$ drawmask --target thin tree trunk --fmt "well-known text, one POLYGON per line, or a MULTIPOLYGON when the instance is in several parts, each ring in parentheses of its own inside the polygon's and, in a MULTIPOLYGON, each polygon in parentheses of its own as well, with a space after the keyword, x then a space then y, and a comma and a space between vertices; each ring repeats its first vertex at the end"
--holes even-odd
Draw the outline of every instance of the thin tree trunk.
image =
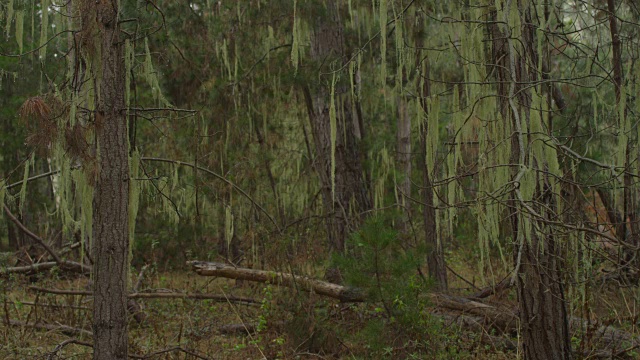
MULTIPOLYGON (((336 84, 334 90, 336 117, 336 129, 334 156, 332 156, 332 141, 330 120, 331 76, 323 75, 319 83, 313 83, 303 89, 317 154, 315 166, 321 181, 324 209, 327 216, 326 224, 330 244, 333 250, 341 252, 345 250, 345 240, 352 229, 359 221, 359 214, 371 208, 368 187, 364 179, 363 168, 354 129, 354 118, 351 95, 347 85, 342 80, 336 84)), ((325 13, 317 22, 311 41, 311 58, 316 64, 321 65, 320 72, 327 71, 331 68, 328 64, 342 65, 345 53, 342 25, 337 1, 328 1, 325 13)), ((318 79, 318 73, 309 74, 309 79, 318 79)))
POLYGON ((93 236, 92 251, 94 258, 93 272, 94 290, 93 328, 94 340, 94 360, 124 360, 128 358, 127 307, 127 285, 129 244, 128 231, 129 173, 127 121, 125 107, 125 83, 123 43, 120 39, 118 16, 119 11, 117 2, 83 0, 81 11, 86 45, 92 45, 101 50, 92 53, 100 55, 100 78, 95 115, 95 125, 97 152, 93 206, 93 236))
POLYGON ((427 253, 427 263, 429 276, 435 281, 436 287, 440 290, 446 290, 448 287, 446 263, 444 256, 443 244, 437 233, 436 213, 436 209, 434 205, 434 191, 427 163, 429 158, 427 151, 428 125, 430 118, 426 101, 431 94, 428 60, 424 59, 426 65, 424 68, 425 73, 421 75, 423 79, 422 89, 419 89, 422 95, 422 108, 425 114, 426 120, 422 127, 421 136, 421 150, 422 156, 420 162, 423 175, 423 181, 422 198, 424 209, 423 215, 424 219, 425 237, 425 241, 427 253))
MULTIPOLYGON (((632 191, 633 181, 631 171, 625 171, 623 182, 624 182, 623 199, 623 217, 621 226, 622 230, 618 235, 620 239, 637 246, 639 242, 638 233, 640 231, 636 217, 636 197, 632 191), (627 238, 627 220, 629 223, 629 238, 627 238)), ((617 109, 621 106, 622 95, 621 88, 624 79, 622 65, 622 46, 619 31, 617 26, 615 0, 607 0, 608 17, 612 42, 612 56, 613 78, 617 109)), ((624 169, 632 169, 630 164, 632 147, 631 129, 623 128, 622 131, 626 132, 627 138, 625 149, 624 169)), ((619 124, 626 124, 626 109, 618 109, 619 124)), ((630 261, 637 256, 637 250, 632 253, 628 252, 625 257, 625 262, 630 261)), ((635 263, 640 262, 636 258, 635 263)))
POLYGON ((398 99, 397 130, 397 162, 400 175, 400 180, 398 187, 400 193, 398 199, 402 208, 403 215, 399 222, 399 226, 400 233, 406 237, 409 232, 411 215, 410 203, 407 198, 411 196, 411 175, 412 171, 411 156, 411 120, 407 106, 407 102, 401 95, 398 99))

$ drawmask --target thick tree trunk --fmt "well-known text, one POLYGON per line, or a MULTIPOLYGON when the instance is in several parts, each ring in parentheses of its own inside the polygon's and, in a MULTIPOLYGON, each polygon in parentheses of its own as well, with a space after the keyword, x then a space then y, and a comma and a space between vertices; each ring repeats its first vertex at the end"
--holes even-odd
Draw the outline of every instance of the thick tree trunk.
MULTIPOLYGON (((358 148, 352 102, 350 91, 344 79, 336 84, 334 90, 336 117, 335 140, 335 151, 332 155, 332 142, 330 118, 331 98, 331 76, 321 75, 319 83, 313 83, 303 89, 317 154, 315 166, 321 181, 324 209, 327 216, 326 224, 330 244, 335 251, 344 251, 346 238, 350 231, 350 227, 359 223, 358 214, 371 208, 371 203, 367 185, 364 179, 360 153, 358 148)), ((328 1, 325 14, 317 20, 312 36, 311 57, 315 64, 322 65, 319 72, 328 72, 332 67, 328 65, 342 66, 344 60, 345 50, 342 28, 337 1, 328 1)), ((310 79, 318 79, 318 73, 308 75, 310 79)))
POLYGON ((436 223, 436 210, 433 204, 434 195, 432 185, 426 164, 423 169, 423 185, 424 219, 426 246, 427 244, 427 263, 429 276, 435 281, 436 287, 440 290, 446 290, 448 286, 446 265, 442 243, 438 238, 436 223))
POLYGON ((102 66, 95 71, 100 72, 100 78, 95 115, 95 126, 97 146, 97 152, 93 206, 93 237, 92 241, 94 294, 93 327, 94 341, 94 360, 124 360, 128 358, 127 307, 127 286, 129 242, 128 233, 129 172, 127 123, 125 107, 125 83, 123 43, 120 39, 117 2, 103 1, 96 2, 85 0, 81 9, 84 30, 88 40, 84 43, 93 45, 101 50, 93 53, 101 58, 95 62, 102 66))
POLYGON ((531 244, 523 247, 522 257, 518 279, 518 294, 524 355, 527 360, 571 359, 571 350, 568 317, 564 297, 563 280, 560 273, 561 265, 559 248, 550 234, 539 238, 535 232, 532 236, 533 240, 531 244), (541 252, 540 247, 546 248, 541 252), (544 240, 544 244, 539 243, 544 240))
MULTIPOLYGON (((534 199, 524 199, 519 186, 513 188, 511 199, 507 204, 511 219, 513 238, 518 240, 514 247, 514 257, 517 271, 516 278, 524 355, 525 360, 552 359, 564 360, 572 358, 568 320, 562 275, 562 256, 552 228, 532 215, 531 211, 538 211, 548 218, 555 216, 546 209, 556 209, 555 196, 552 191, 545 161, 535 157, 528 142, 530 138, 526 124, 531 122, 531 112, 540 110, 531 108, 533 91, 541 91, 524 85, 538 80, 535 72, 530 72, 527 61, 532 62, 537 59, 535 34, 530 26, 523 25, 521 30, 522 36, 518 41, 510 39, 512 30, 503 25, 490 25, 493 50, 492 57, 497 79, 502 119, 511 123, 514 130, 512 140, 512 162, 521 165, 514 170, 513 179, 522 184, 526 168, 536 171, 534 199), (545 186, 540 186, 542 179, 545 186)), ((502 9, 504 17, 496 20, 508 22, 508 17, 515 12, 522 17, 522 24, 532 23, 529 5, 507 2, 510 6, 502 9)))

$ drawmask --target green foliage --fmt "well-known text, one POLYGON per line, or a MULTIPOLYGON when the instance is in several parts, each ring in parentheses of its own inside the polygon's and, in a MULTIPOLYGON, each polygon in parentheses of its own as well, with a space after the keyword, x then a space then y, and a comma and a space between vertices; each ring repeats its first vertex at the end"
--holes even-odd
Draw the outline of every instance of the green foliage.
POLYGON ((405 251, 402 247, 396 232, 391 225, 391 218, 379 214, 367 220, 360 230, 350 238, 350 250, 347 256, 337 255, 333 258, 335 265, 345 273, 343 275, 348 284, 368 290, 369 298, 374 301, 381 301, 386 304, 390 304, 396 296, 407 296, 407 282, 398 279, 411 277, 417 270, 421 263, 420 258, 420 251, 405 251))
POLYGON ((377 358, 393 358, 395 353, 391 350, 398 346, 398 341, 408 341, 408 339, 422 339, 412 351, 417 354, 434 356, 445 351, 438 344, 446 343, 442 329, 438 321, 433 319, 428 310, 429 303, 424 294, 429 288, 427 281, 418 274, 424 255, 423 249, 404 250, 392 225, 393 214, 379 215, 367 220, 358 232, 351 237, 349 255, 344 256, 338 255, 334 256, 334 265, 340 269, 346 283, 366 290, 370 301, 376 305, 371 309, 367 323, 357 335, 358 339, 366 344, 368 354, 377 358))

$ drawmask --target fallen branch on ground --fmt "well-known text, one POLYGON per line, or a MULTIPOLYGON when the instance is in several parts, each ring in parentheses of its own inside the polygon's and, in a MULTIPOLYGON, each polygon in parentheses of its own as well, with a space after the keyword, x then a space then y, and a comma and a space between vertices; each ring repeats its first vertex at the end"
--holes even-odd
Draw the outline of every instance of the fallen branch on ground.
POLYGON ((44 271, 49 270, 57 266, 57 262, 47 262, 43 263, 39 263, 23 266, 12 267, 0 268, 0 275, 16 274, 35 273, 44 271))
POLYGON ((80 341, 74 338, 75 339, 68 339, 57 345, 52 352, 48 354, 47 359, 47 360, 51 360, 59 358, 58 357, 57 353, 61 350, 66 346, 71 344, 75 344, 88 347, 92 347, 94 346, 90 343, 80 341))
POLYGON ((41 307, 47 307, 61 309, 65 308, 69 309, 78 310, 88 310, 86 311, 92 310, 92 308, 84 306, 67 305, 59 304, 54 304, 38 303, 26 301, 20 301, 20 304, 28 306, 41 307))
POLYGON ((194 261, 187 262, 197 274, 204 276, 216 276, 239 280, 244 280, 276 284, 294 288, 299 288, 306 291, 312 291, 315 293, 337 299, 343 302, 361 302, 365 301, 365 293, 357 289, 343 286, 303 276, 295 275, 287 273, 251 269, 236 267, 222 263, 194 261))
POLYGON ((26 327, 49 331, 58 331, 64 334, 72 336, 79 335, 85 335, 89 337, 93 336, 90 331, 65 325, 42 324, 34 323, 27 323, 9 319, 9 325, 19 327, 26 327))
MULTIPOLYGON (((92 268, 87 265, 71 261, 63 260, 58 255, 47 243, 47 242, 31 231, 13 214, 7 206, 3 204, 4 211, 11 221, 25 234, 36 242, 45 249, 50 256, 54 259, 54 264, 56 264, 63 269, 85 274, 89 274, 92 268)), ((15 268, 8 268, 1 272, 0 273, 12 273, 7 270, 9 269, 18 269, 12 272, 30 272, 28 271, 21 271, 26 267, 19 267, 15 268)), ((40 271, 50 269, 51 267, 34 268, 33 270, 39 269, 40 271)))
MULTIPOLYGON (((206 300, 212 300, 218 302, 228 302, 244 304, 260 304, 259 301, 249 298, 214 294, 198 293, 161 292, 138 292, 128 294, 128 299, 183 299, 206 300)), ((33 286, 30 286, 29 289, 37 292, 61 295, 93 296, 93 292, 84 290, 51 289, 33 286)))
POLYGON ((512 287, 511 276, 504 277, 504 279, 494 286, 490 286, 480 290, 471 296, 471 297, 479 299, 485 298, 490 296, 508 289, 512 287))

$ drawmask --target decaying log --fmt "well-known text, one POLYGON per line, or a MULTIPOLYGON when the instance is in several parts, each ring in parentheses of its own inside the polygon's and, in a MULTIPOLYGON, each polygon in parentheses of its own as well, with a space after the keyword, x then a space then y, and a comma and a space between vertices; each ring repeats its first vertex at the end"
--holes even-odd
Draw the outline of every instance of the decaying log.
POLYGON ((243 280, 276 284, 294 288, 298 288, 325 296, 337 299, 343 302, 364 302, 366 297, 364 292, 358 289, 347 287, 308 277, 273 271, 256 270, 252 269, 236 267, 222 263, 194 261, 187 262, 197 274, 204 276, 216 276, 239 280, 243 280))
POLYGON ((219 333, 227 335, 244 335, 251 334, 255 333, 259 323, 237 323, 235 324, 229 324, 220 326, 214 329, 219 333))
POLYGON ((87 275, 90 273, 90 268, 86 265, 71 261, 62 260, 61 263, 52 262, 36 263, 29 265, 13 267, 0 268, 0 275, 17 274, 31 274, 46 271, 51 269, 55 267, 59 267, 63 269, 87 275))
POLYGON ((495 307, 495 306, 472 300, 462 297, 456 297, 444 294, 437 293, 433 293, 428 296, 437 307, 456 311, 465 314, 480 316, 483 320, 484 325, 497 330, 503 333, 510 333, 517 330, 518 322, 518 317, 513 310, 495 307))
POLYGON ((508 289, 512 287, 511 279, 510 275, 504 278, 504 279, 494 286, 490 286, 480 290, 471 296, 473 298, 480 299, 485 298, 508 289))

